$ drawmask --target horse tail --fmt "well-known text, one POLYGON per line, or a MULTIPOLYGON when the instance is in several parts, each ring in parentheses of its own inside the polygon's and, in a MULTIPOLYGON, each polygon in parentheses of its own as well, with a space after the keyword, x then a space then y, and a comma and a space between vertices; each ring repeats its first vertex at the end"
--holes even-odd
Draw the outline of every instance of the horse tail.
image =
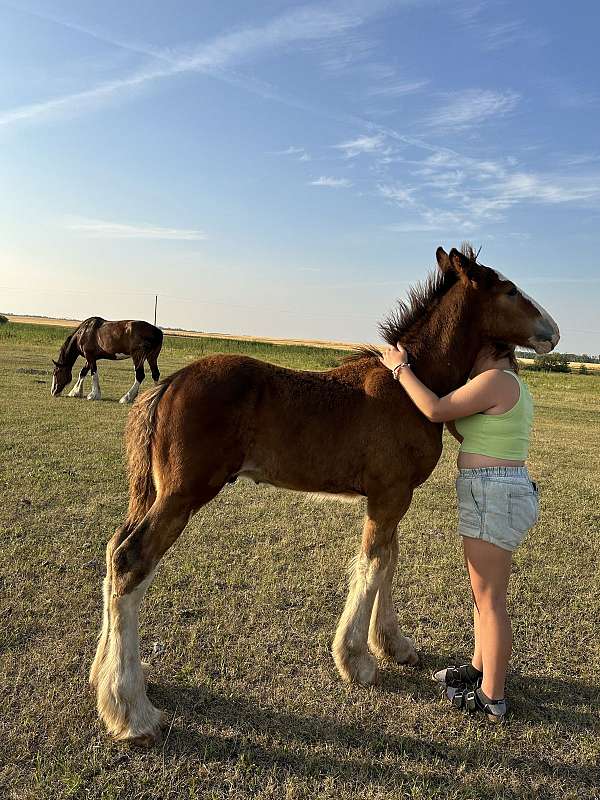
POLYGON ((177 372, 158 382, 153 388, 140 396, 133 405, 128 417, 125 434, 127 463, 129 482, 129 504, 127 524, 135 524, 141 521, 155 500, 156 494, 152 473, 152 446, 156 423, 156 411, 161 399, 175 377, 177 372))

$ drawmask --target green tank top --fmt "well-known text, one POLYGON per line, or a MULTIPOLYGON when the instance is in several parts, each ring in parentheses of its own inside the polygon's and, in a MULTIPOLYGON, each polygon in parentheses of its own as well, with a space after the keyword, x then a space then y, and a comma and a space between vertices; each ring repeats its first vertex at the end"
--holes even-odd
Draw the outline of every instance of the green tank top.
POLYGON ((525 460, 528 454, 529 438, 533 420, 533 401, 527 386, 517 374, 508 370, 503 370, 514 377, 519 383, 520 391, 518 400, 514 406, 505 413, 495 415, 491 414, 479 413, 455 420, 456 431, 464 437, 460 447, 461 452, 484 455, 500 459, 513 460, 525 460))

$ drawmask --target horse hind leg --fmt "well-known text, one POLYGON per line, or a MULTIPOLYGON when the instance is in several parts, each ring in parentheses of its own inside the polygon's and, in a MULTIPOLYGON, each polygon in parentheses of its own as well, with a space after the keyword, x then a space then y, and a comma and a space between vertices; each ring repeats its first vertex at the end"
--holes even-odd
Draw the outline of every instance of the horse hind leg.
POLYGON ((145 377, 145 373, 143 365, 143 358, 140 362, 139 358, 135 363, 135 381, 129 390, 120 398, 119 403, 124 404, 129 404, 133 402, 139 393, 140 387, 145 377))
POLYGON ((415 649, 413 641, 401 633, 392 599, 392 586, 398 560, 397 530, 393 536, 390 548, 390 559, 375 600, 370 622, 368 640, 369 648, 373 654, 381 658, 389 658, 397 663, 415 666, 419 663, 419 657, 415 649))
POLYGON ((116 549, 129 535, 134 527, 127 523, 120 528, 115 533, 107 545, 106 552, 106 573, 103 583, 103 615, 102 626, 97 645, 95 656, 90 670, 89 679, 89 683, 92 688, 97 688, 99 671, 105 656, 110 626, 109 611, 110 599, 112 595, 112 560, 113 554, 116 549))
POLYGON ((152 378, 154 382, 158 382, 160 378, 160 373, 157 361, 162 345, 157 349, 148 354, 147 361, 152 374, 152 378))
POLYGON ((90 677, 96 685, 98 713, 114 739, 134 741, 139 744, 150 745, 157 739, 164 716, 149 700, 146 694, 145 677, 140 657, 138 625, 140 605, 161 557, 181 533, 190 516, 191 506, 179 498, 171 497, 158 499, 150 510, 121 543, 110 541, 107 550, 107 559, 110 563, 110 572, 105 580, 104 599, 104 619, 96 656, 90 677))

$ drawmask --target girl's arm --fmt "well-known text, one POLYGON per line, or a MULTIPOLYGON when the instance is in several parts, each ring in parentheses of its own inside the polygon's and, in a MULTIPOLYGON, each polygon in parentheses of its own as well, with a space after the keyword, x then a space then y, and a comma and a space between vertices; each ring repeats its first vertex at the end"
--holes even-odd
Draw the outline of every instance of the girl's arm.
MULTIPOLYGON (((498 388, 497 377, 494 371, 487 371, 477 376, 463 386, 440 398, 420 381, 408 366, 402 366, 396 371, 397 379, 419 410, 432 422, 447 422, 488 410, 498 404, 498 388)), ((398 344, 398 348, 388 348, 380 360, 385 366, 392 370, 398 365, 407 362, 408 354, 402 346, 398 344)))

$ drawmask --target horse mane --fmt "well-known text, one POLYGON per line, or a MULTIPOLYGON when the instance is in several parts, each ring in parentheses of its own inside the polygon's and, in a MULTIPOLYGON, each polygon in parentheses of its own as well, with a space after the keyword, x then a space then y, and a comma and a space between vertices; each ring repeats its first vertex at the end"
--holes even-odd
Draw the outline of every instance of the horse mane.
MULTIPOLYGON (((378 325, 378 329, 381 336, 388 345, 395 346, 400 341, 410 343, 413 330, 418 327, 431 310, 457 281, 457 274, 453 271, 443 272, 436 270, 431 272, 423 282, 418 282, 409 288, 407 300, 398 299, 396 306, 378 325)), ((372 345, 364 345, 357 347, 344 361, 353 361, 365 358, 379 358, 382 354, 380 349, 372 345)), ((477 252, 470 242, 462 242, 461 251, 466 258, 476 263, 481 247, 477 252)))
POLYGON ((58 361, 58 364, 67 364, 67 357, 74 339, 81 326, 79 326, 76 330, 69 334, 62 345, 60 349, 57 361, 58 361))
POLYGON ((457 275, 453 272, 441 272, 437 271, 429 274, 424 282, 419 282, 408 289, 408 301, 398 300, 395 308, 378 325, 379 331, 385 342, 394 347, 397 342, 405 339, 418 324, 429 314, 431 310, 457 281, 457 275))
MULTIPOLYGON (((406 341, 410 339, 410 333, 428 315, 435 304, 439 303, 441 299, 456 282, 457 278, 455 272, 448 272, 444 273, 437 271, 429 274, 424 282, 419 282, 409 288, 407 300, 398 300, 396 306, 378 325, 379 332, 384 341, 390 346, 394 346, 400 341, 406 341)), ((365 358, 379 358, 382 354, 380 349, 372 345, 363 345, 356 348, 344 361, 353 361, 365 358)))

